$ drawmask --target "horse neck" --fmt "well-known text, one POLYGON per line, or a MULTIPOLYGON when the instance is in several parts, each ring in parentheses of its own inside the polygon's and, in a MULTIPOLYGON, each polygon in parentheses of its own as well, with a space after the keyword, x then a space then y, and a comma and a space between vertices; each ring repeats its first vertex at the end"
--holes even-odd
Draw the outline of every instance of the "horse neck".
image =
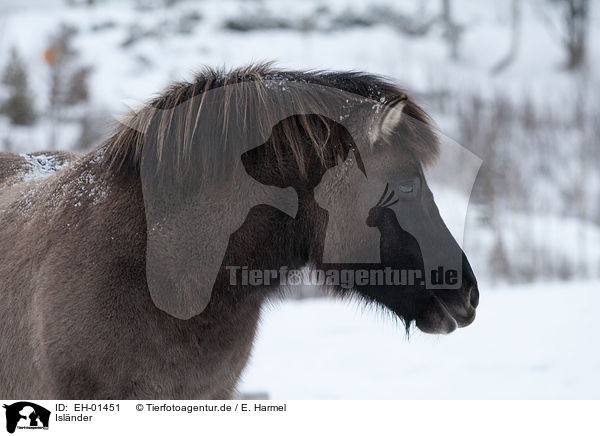
MULTIPOLYGON (((145 274, 146 262, 147 232, 145 207, 143 195, 142 184, 139 173, 114 172, 107 168, 98 166, 97 171, 101 173, 109 186, 108 191, 112 194, 105 207, 97 212, 103 216, 106 232, 114 232, 118 252, 117 256, 125 256, 139 263, 136 267, 140 269, 142 276, 137 286, 147 287, 145 274)), ((213 300, 203 313, 195 317, 201 324, 218 319, 220 324, 247 325, 240 317, 258 317, 262 296, 240 299, 239 295, 232 299, 231 293, 217 287, 213 292, 213 300)), ((94 155, 83 158, 93 164, 95 160, 94 155)))
MULTIPOLYGON (((146 248, 146 223, 142 190, 139 176, 132 173, 115 171, 104 164, 101 158, 102 149, 97 149, 75 162, 69 171, 58 180, 65 206, 61 213, 71 222, 72 237, 82 237, 99 247, 103 247, 113 255, 131 262, 144 260, 146 248), (72 226, 83 226, 79 233, 72 226)), ((91 246, 91 250, 97 249, 91 246)))

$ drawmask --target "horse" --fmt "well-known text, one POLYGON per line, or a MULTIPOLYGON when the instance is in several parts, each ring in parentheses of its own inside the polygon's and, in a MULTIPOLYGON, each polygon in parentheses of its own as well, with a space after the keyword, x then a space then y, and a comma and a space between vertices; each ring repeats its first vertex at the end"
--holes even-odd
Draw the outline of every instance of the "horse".
POLYGON ((429 117, 404 91, 379 76, 356 72, 290 71, 261 64, 230 70, 205 68, 190 81, 173 84, 143 107, 131 112, 104 142, 87 153, 47 152, 19 155, 0 153, 0 394, 3 398, 77 399, 231 399, 236 393, 238 380, 249 359, 263 303, 284 294, 291 284, 275 278, 250 286, 235 275, 241 271, 359 270, 380 267, 377 231, 366 225, 364 219, 384 184, 393 183, 399 196, 406 194, 395 207, 403 229, 413 230, 427 265, 428 253, 445 252, 449 258, 458 254, 459 282, 436 290, 425 285, 405 286, 358 281, 351 287, 332 281, 322 286, 334 294, 377 304, 406 323, 429 333, 448 333, 473 321, 479 297, 476 279, 467 259, 442 221, 422 170, 436 160, 439 144, 429 117), (357 186, 368 179, 372 193, 357 186), (397 181, 411 184, 410 190, 397 187, 397 181), (363 108, 349 116, 352 103, 363 108))

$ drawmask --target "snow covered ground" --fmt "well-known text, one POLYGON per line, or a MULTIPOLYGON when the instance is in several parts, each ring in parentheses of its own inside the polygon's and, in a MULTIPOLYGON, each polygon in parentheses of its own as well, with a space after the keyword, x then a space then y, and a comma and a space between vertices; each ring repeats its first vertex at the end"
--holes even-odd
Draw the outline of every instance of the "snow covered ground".
POLYGON ((285 301, 266 309, 252 360, 244 375, 240 389, 243 393, 265 391, 274 399, 600 399, 600 341, 598 337, 598 308, 600 304, 600 282, 574 283, 566 284, 542 284, 491 289, 482 286, 480 306, 474 323, 447 336, 434 336, 415 331, 407 338, 402 328, 388 314, 351 303, 324 299, 285 301))

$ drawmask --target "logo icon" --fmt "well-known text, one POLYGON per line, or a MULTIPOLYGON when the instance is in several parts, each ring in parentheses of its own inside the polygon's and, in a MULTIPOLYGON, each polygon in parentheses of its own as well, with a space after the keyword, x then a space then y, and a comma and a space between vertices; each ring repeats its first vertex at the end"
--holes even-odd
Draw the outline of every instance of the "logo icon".
POLYGON ((23 402, 17 402, 10 405, 2 405, 6 410, 6 428, 9 433, 14 433, 16 429, 48 429, 50 416, 51 412, 45 408, 34 403, 22 401, 23 402))

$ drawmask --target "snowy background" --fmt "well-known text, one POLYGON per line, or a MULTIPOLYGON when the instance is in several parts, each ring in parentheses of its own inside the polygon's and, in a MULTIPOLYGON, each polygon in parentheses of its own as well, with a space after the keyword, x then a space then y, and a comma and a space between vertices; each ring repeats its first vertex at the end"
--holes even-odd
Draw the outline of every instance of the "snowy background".
MULTIPOLYGON (((172 81, 188 79, 204 65, 233 67, 256 61, 274 60, 283 68, 362 70, 386 76, 406 88, 433 117, 441 131, 484 160, 471 197, 462 242, 480 281, 481 301, 475 323, 444 338, 413 332, 408 339, 390 315, 347 302, 318 298, 279 302, 266 307, 254 356, 240 387, 242 392, 265 392, 272 398, 600 398, 600 353, 597 322, 600 299, 600 131, 600 7, 592 1, 584 18, 568 19, 569 3, 586 4, 585 0, 474 1, 336 0, 246 0, 156 1, 0 0, 0 150, 16 152, 55 149, 88 150, 108 135, 116 115, 123 114, 133 102, 146 100, 172 81), (585 45, 579 60, 570 57, 567 42, 577 37, 579 28, 585 45), (20 107, 20 113, 11 113, 8 107, 20 107)), ((443 191, 437 199, 443 214, 464 198, 443 191)))

